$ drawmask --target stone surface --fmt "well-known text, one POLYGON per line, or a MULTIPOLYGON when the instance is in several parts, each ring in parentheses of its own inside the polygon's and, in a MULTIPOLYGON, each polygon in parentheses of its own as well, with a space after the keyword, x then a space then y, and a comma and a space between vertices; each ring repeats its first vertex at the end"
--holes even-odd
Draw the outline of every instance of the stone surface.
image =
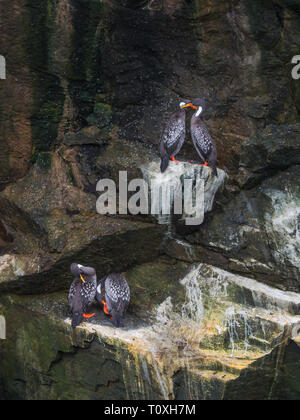
POLYGON ((138 262, 150 261, 158 256, 165 230, 161 227, 144 222, 99 215, 96 211, 96 197, 75 186, 69 177, 67 164, 58 154, 48 153, 43 161, 38 161, 28 174, 22 180, 6 188, 1 197, 3 206, 0 212, 7 227, 6 237, 11 234, 12 245, 4 247, 0 275, 0 290, 14 290, 30 293, 48 290, 61 290, 69 287, 70 281, 69 266, 74 261, 80 261, 84 264, 94 266, 102 276, 109 272, 122 270, 138 262))
MULTIPOLYGON (((134 306, 127 317, 125 329, 114 329, 109 320, 95 306, 96 318, 72 331, 68 314, 66 294, 49 294, 41 297, 1 296, 0 307, 7 319, 7 340, 0 341, 0 353, 1 357, 0 374, 3 397, 11 399, 53 400, 154 399, 191 399, 210 400, 233 399, 299 399, 299 354, 300 304, 299 295, 277 291, 245 278, 237 277, 227 272, 205 265, 192 268, 180 281, 172 277, 178 291, 161 302, 160 290, 166 293, 163 282, 155 284, 158 294, 152 296, 152 309, 141 318, 137 317, 134 306), (243 301, 243 296, 248 296, 248 302, 243 301)), ((139 273, 127 272, 126 276, 132 288, 137 289, 138 284, 146 286, 139 273)), ((159 272, 164 281, 168 279, 168 273, 160 262, 151 272, 159 272)), ((142 293, 134 298, 138 306, 143 307, 144 297, 142 293)))
MULTIPOLYGON (((233 173, 237 166, 240 147, 247 138, 256 134, 267 125, 293 123, 298 122, 299 102, 299 90, 297 82, 290 79, 291 57, 299 53, 299 8, 293 4, 270 1, 258 1, 210 2, 194 0, 190 2, 166 0, 142 2, 123 2, 121 6, 117 1, 110 0, 104 9, 103 16, 107 36, 103 48, 103 69, 110 82, 113 102, 121 134, 129 139, 133 137, 142 142, 157 144, 163 125, 178 102, 179 97, 196 97, 202 95, 207 99, 208 107, 205 118, 217 144, 219 153, 219 166, 233 173)), ((183 148, 183 154, 190 159, 197 159, 189 141, 183 148)))
MULTIPOLYGON (((157 145, 164 124, 181 97, 206 96, 208 108, 205 118, 219 149, 219 165, 232 174, 237 170, 239 152, 243 142, 269 124, 285 124, 297 122, 299 114, 299 84, 290 77, 291 57, 299 53, 299 9, 293 2, 254 0, 251 4, 244 0, 229 3, 223 0, 215 4, 194 0, 190 2, 167 0, 131 3, 112 0, 103 3, 95 2, 60 0, 54 4, 35 0, 12 0, 9 5, 1 4, 1 23, 4 34, 0 42, 0 49, 7 62, 7 81, 0 81, 1 115, 1 188, 23 176, 40 153, 54 149, 65 137, 66 133, 72 135, 86 126, 98 126, 104 139, 114 124, 119 128, 120 134, 128 140, 157 145)), ((197 158, 189 139, 182 152, 190 159, 197 158)))
POLYGON ((218 169, 218 177, 213 175, 211 168, 195 163, 183 161, 179 162, 170 162, 166 171, 162 174, 160 170, 160 160, 155 160, 141 166, 141 170, 149 188, 149 201, 151 204, 151 209, 160 224, 170 225, 175 224, 188 225, 191 218, 198 218, 200 221, 194 222, 197 228, 203 223, 205 214, 211 212, 215 204, 216 195, 223 193, 228 177, 224 170, 218 169), (176 215, 174 207, 175 197, 177 193, 182 199, 182 205, 183 209, 180 215, 176 215), (185 185, 185 180, 192 180, 192 186, 190 190, 185 185), (194 210, 196 205, 200 215, 198 216, 194 210), (195 197, 200 201, 195 205, 195 197), (202 180, 198 186, 196 185, 198 180, 202 180), (159 195, 157 191, 161 191, 159 195))
POLYGON ((54 3, 47 1, 40 2, 36 0, 13 0, 9 5, 1 4, 1 24, 4 34, 0 42, 0 49, 7 61, 7 79, 1 82, 0 88, 1 108, 1 163, 0 182, 1 188, 25 175, 32 163, 36 161, 41 153, 54 149, 64 136, 64 132, 77 130, 88 124, 87 117, 93 113, 96 102, 103 102, 96 96, 104 93, 103 83, 97 75, 98 57, 97 49, 100 39, 97 29, 101 12, 100 2, 92 2, 88 6, 84 0, 76 2, 60 0, 54 3))
POLYGON ((260 279, 271 282, 279 287, 299 291, 299 263, 300 259, 299 250, 299 224, 300 194, 298 181, 300 173, 300 166, 295 166, 263 182, 260 186, 240 194, 224 208, 224 211, 214 215, 213 219, 200 229, 192 240, 223 254, 231 260, 230 268, 234 271, 250 273, 260 279))
POLYGON ((97 270, 99 277, 114 271, 119 272, 136 264, 153 260, 159 255, 165 230, 152 224, 137 222, 130 222, 126 220, 90 215, 79 216, 60 218, 58 223, 51 226, 54 233, 64 222, 62 234, 68 232, 68 242, 63 240, 63 248, 60 253, 51 254, 48 249, 42 265, 40 253, 37 260, 32 256, 27 254, 15 256, 11 254, 1 257, 8 263, 1 266, 0 279, 0 289, 2 293, 12 290, 16 292, 29 294, 62 290, 69 288, 72 278, 68 268, 73 261, 78 261, 88 266, 93 266, 97 270), (21 260, 17 266, 15 259, 21 260), (25 268, 18 270, 18 266, 25 268))
POLYGON ((243 146, 240 158, 240 168, 241 174, 239 180, 240 186, 248 188, 253 187, 261 181, 279 171, 287 168, 291 166, 300 164, 300 124, 279 126, 270 126, 255 138, 250 138, 243 146))

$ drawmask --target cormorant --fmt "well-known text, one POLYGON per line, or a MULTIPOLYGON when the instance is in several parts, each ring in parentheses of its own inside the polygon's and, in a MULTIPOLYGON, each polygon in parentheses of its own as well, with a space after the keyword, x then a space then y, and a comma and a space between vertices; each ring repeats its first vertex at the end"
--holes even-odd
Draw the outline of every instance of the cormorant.
POLYGON ((95 299, 97 286, 97 278, 95 269, 90 267, 85 267, 79 264, 73 263, 70 268, 71 272, 75 277, 74 281, 71 285, 69 295, 69 305, 72 312, 72 327, 75 328, 82 322, 84 318, 89 319, 96 314, 87 315, 86 312, 93 301, 95 299))
POLYGON ((175 157, 180 151, 185 140, 186 128, 186 119, 185 108, 190 107, 192 103, 188 100, 184 100, 179 104, 180 110, 172 114, 172 115, 165 128, 160 141, 160 147, 159 147, 161 159, 161 171, 162 173, 166 171, 170 158, 175 161, 175 157))
POLYGON ((216 165, 217 157, 217 153, 215 145, 212 139, 206 126, 200 117, 203 112, 205 108, 205 101, 199 98, 192 101, 192 108, 196 109, 196 111, 192 117, 191 122, 191 135, 193 143, 196 149, 199 156, 203 162, 204 166, 209 166, 212 168, 214 175, 218 176, 216 165))
POLYGON ((117 274, 113 273, 105 277, 101 280, 97 288, 96 298, 99 303, 103 305, 103 309, 106 314, 110 315, 114 326, 119 327, 124 327, 123 317, 128 307, 130 300, 130 289, 128 284, 125 278, 122 274, 117 274))

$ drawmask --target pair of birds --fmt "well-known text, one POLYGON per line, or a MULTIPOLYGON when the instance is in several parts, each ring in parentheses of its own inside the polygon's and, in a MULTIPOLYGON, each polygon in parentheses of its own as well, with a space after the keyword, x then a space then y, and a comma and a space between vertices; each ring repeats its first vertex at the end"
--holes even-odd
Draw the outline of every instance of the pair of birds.
POLYGON ((180 104, 180 110, 174 113, 169 120, 161 138, 160 145, 161 167, 161 172, 165 172, 168 166, 170 159, 176 162, 175 157, 179 152, 184 144, 186 133, 186 114, 185 110, 190 107, 196 111, 192 117, 191 122, 191 136, 194 145, 203 165, 211 167, 215 176, 218 176, 216 165, 217 159, 217 153, 215 145, 204 122, 202 121, 201 116, 205 108, 205 101, 200 98, 193 100, 183 100, 180 104))
POLYGON ((97 277, 95 269, 90 267, 85 267, 79 264, 73 263, 70 269, 75 278, 71 285, 69 293, 69 305, 72 312, 72 327, 75 328, 85 319, 91 318, 96 314, 87 314, 88 308, 93 302, 95 298, 103 307, 105 314, 110 315, 114 326, 119 327, 124 327, 123 317, 128 307, 130 300, 130 291, 128 283, 122 274, 111 274, 103 278, 97 284, 97 277))

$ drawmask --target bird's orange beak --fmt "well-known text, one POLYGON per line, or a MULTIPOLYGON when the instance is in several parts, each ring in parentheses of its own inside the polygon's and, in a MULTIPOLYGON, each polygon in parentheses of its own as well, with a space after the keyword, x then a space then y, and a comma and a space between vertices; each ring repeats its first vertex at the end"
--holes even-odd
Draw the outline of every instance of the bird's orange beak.
POLYGON ((86 282, 82 275, 80 273, 80 277, 83 283, 85 284, 86 282))
POLYGON ((196 110, 199 109, 195 106, 194 106, 191 102, 187 104, 182 107, 183 108, 191 107, 192 108, 196 110))

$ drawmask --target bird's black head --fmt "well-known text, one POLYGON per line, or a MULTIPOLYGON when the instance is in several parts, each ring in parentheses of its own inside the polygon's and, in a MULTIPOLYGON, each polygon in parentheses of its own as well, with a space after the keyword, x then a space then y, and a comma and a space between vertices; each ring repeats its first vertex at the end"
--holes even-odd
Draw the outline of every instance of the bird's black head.
POLYGON ((196 109, 199 109, 201 106, 202 110, 203 111, 204 111, 206 107, 206 103, 204 98, 196 98, 191 100, 193 106, 198 108, 196 109))
POLYGON ((73 263, 70 268, 71 273, 75 276, 79 277, 80 273, 81 275, 80 267, 77 263, 73 263))
POLYGON ((192 99, 191 104, 190 106, 197 111, 196 116, 200 116, 203 112, 205 110, 206 102, 205 104, 205 99, 201 98, 194 98, 196 99, 192 99))

